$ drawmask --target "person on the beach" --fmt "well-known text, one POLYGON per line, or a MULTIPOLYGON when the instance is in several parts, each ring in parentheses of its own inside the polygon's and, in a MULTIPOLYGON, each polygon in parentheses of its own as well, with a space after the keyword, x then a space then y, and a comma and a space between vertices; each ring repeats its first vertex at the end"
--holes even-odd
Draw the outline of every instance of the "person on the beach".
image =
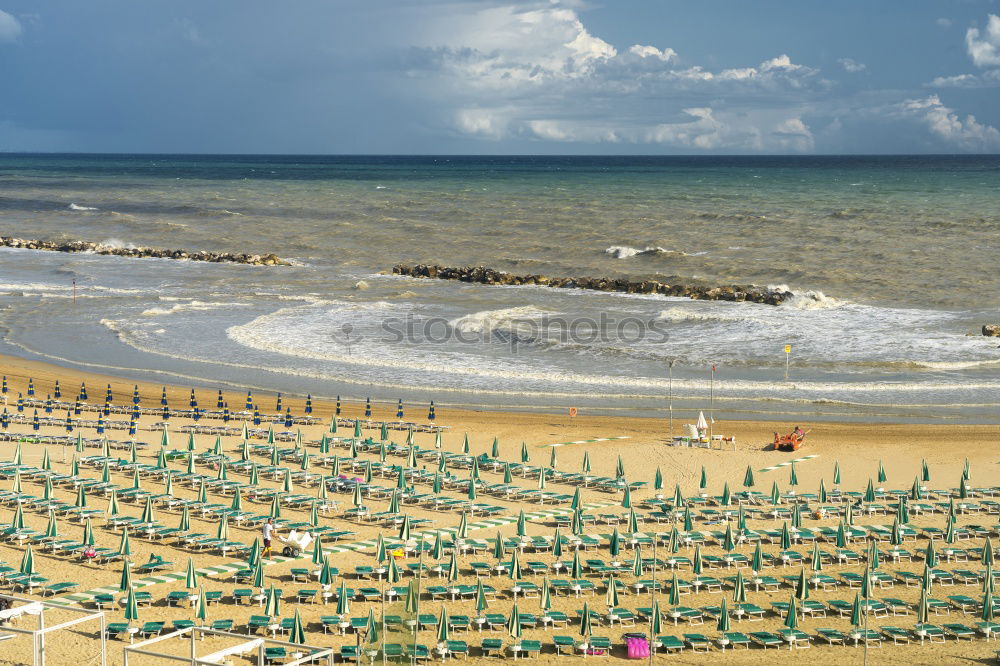
POLYGON ((272 540, 276 535, 273 518, 268 518, 267 522, 263 525, 263 541, 264 549, 263 547, 262 557, 269 557, 271 554, 271 546, 272 540))
POLYGON ((800 426, 796 426, 794 430, 793 429, 793 433, 796 437, 797 438, 801 439, 804 435, 805 434, 803 430, 802 430, 800 426))

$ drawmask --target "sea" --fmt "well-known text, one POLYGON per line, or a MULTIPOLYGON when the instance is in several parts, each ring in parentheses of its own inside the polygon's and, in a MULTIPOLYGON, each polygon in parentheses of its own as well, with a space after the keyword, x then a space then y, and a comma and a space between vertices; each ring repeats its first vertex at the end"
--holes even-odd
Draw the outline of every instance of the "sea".
POLYGON ((292 266, 262 266, 0 249, 0 351, 94 372, 182 385, 373 401, 375 417, 394 418, 400 400, 407 419, 424 420, 432 399, 438 408, 500 409, 660 418, 771 419, 798 424, 819 421, 1000 423, 1000 339, 981 336, 982 325, 1000 322, 1000 156, 641 157, 475 156, 245 156, 0 154, 0 235, 55 240, 83 239, 111 245, 278 254, 292 266), (655 279, 673 283, 769 285, 795 293, 780 306, 529 286, 496 286, 395 276, 391 267, 398 264, 485 265, 519 274, 655 279))

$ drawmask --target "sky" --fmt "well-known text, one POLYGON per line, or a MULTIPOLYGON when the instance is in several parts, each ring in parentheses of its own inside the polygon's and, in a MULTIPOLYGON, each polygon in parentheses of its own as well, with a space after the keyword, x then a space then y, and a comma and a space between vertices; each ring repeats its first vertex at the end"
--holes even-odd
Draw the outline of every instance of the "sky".
POLYGON ((0 0, 0 151, 77 152, 391 154, 715 154, 1000 153, 1000 0, 940 0, 803 2, 794 0, 544 0, 495 2, 491 0, 143 0, 0 0))

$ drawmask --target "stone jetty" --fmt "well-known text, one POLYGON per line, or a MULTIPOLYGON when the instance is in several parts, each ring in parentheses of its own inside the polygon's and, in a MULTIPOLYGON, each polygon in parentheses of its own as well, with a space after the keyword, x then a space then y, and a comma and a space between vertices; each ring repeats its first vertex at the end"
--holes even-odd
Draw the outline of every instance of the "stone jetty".
POLYGON ((157 258, 211 262, 216 263, 232 263, 267 266, 286 266, 290 264, 273 254, 251 254, 184 250, 143 247, 125 247, 113 246, 87 241, 59 241, 31 240, 0 236, 0 247, 6 247, 35 250, 72 253, 81 252, 135 258, 157 258))
POLYGON ((483 266, 450 267, 435 265, 400 265, 393 266, 392 274, 412 277, 462 281, 493 285, 537 285, 558 288, 572 288, 611 292, 643 294, 661 294, 666 296, 685 297, 697 300, 744 301, 772 305, 779 305, 795 295, 791 292, 753 285, 733 285, 711 286, 696 284, 669 284, 655 280, 632 280, 624 278, 590 277, 553 277, 536 274, 517 275, 483 266))

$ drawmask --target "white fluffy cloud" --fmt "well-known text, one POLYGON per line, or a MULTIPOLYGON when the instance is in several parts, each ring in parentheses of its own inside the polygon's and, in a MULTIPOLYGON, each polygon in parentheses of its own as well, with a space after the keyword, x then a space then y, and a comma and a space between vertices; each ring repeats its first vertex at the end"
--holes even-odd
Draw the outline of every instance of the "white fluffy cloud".
POLYGON ((837 62, 842 66, 844 70, 850 73, 858 73, 866 70, 868 66, 850 58, 840 58, 837 62))
POLYGON ((972 74, 965 74, 950 76, 937 77, 927 84, 928 87, 945 88, 984 88, 1000 86, 1000 70, 988 70, 980 75, 972 74))
POLYGON ((14 41, 22 34, 23 30, 20 22, 12 15, 0 9, 0 42, 10 42, 14 41))
POLYGON ((966 33, 966 44, 968 53, 974 64, 980 67, 995 67, 1000 66, 1000 16, 989 14, 986 27, 983 31, 976 27, 969 28, 966 33))
POLYGON ((961 118, 955 110, 944 105, 936 94, 920 99, 909 99, 888 108, 888 117, 903 120, 913 120, 925 126, 931 134, 948 146, 967 151, 984 152, 1000 148, 1000 131, 993 127, 979 122, 971 114, 961 118))
MULTIPOLYGON (((562 2, 530 1, 516 5, 466 5, 428 26, 413 40, 407 61, 407 76, 420 94, 438 101, 441 112, 434 122, 443 122, 453 137, 503 142, 524 147, 534 142, 595 147, 612 143, 627 151, 799 153, 867 145, 865 137, 892 127, 901 144, 932 151, 993 149, 999 140, 996 129, 945 105, 937 96, 922 98, 893 91, 865 91, 849 96, 835 95, 837 84, 821 76, 821 72, 784 52, 759 62, 718 67, 694 62, 664 43, 613 45, 588 29, 575 7, 562 2)), ((990 69, 981 74, 939 78, 932 85, 939 87, 980 87, 994 85, 990 69)), ((845 57, 838 60, 841 76, 867 71, 866 64, 845 57)))

